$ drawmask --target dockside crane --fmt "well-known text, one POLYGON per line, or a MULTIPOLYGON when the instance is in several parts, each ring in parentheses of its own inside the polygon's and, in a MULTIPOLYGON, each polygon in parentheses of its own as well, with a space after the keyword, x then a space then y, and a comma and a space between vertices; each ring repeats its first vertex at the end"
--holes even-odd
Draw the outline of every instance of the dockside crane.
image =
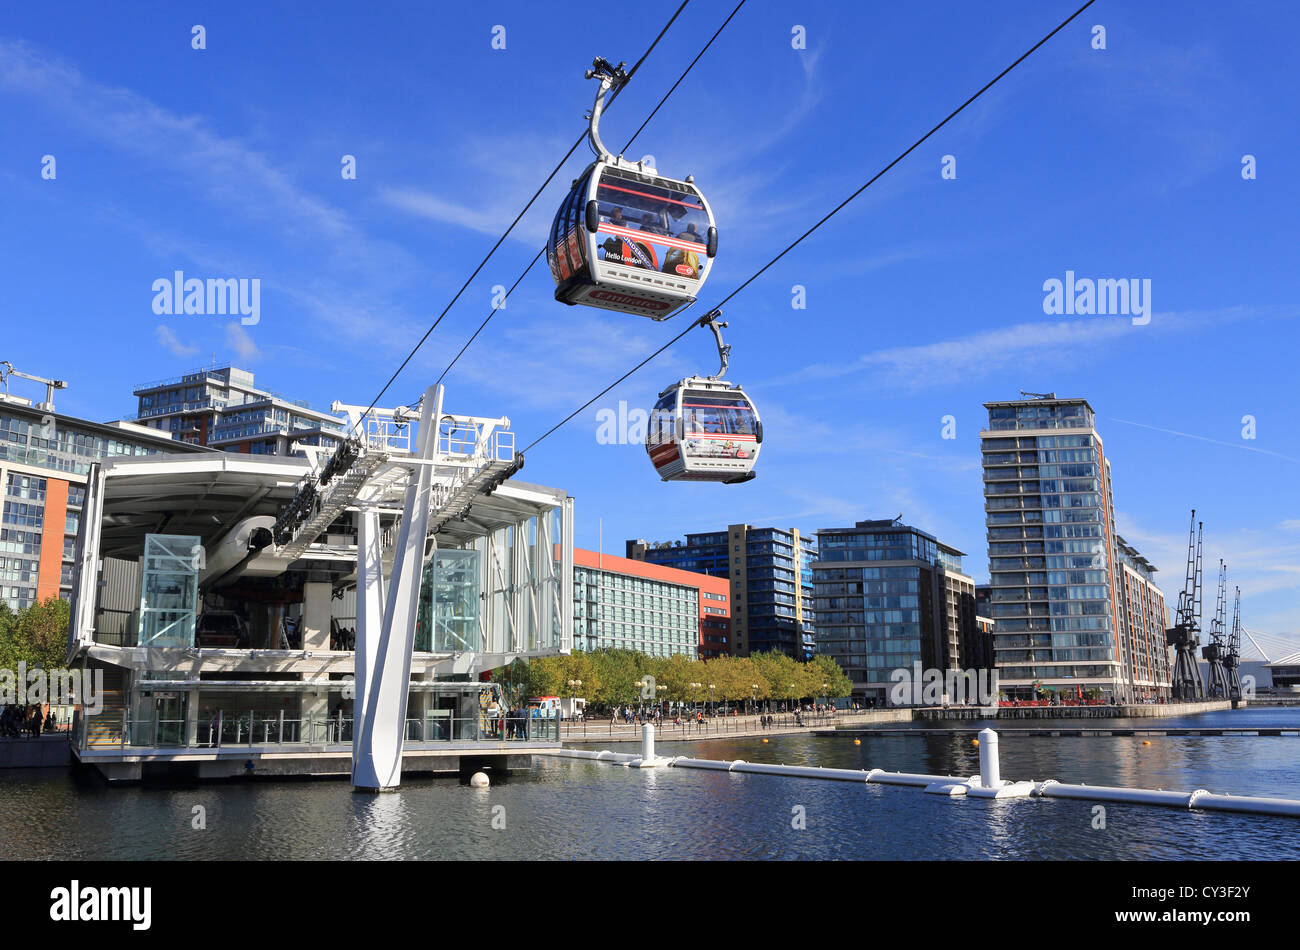
POLYGON ((1216 600, 1215 614, 1210 625, 1210 642, 1201 649, 1202 657, 1207 661, 1208 679, 1206 686, 1207 698, 1222 699, 1230 698, 1230 683, 1226 667, 1226 660, 1228 652, 1225 624, 1226 606, 1226 563, 1221 559, 1216 600))
POLYGON ((46 385, 46 400, 35 405, 38 411, 54 413, 53 395, 55 390, 67 388, 68 382, 61 380, 55 380, 28 373, 15 369, 10 361, 0 361, 0 385, 4 385, 4 395, 9 395, 9 377, 16 377, 46 385))
POLYGON ((1239 671, 1241 648, 1242 629, 1240 618, 1240 588, 1236 587, 1235 594, 1232 626, 1228 641, 1228 647, 1224 662, 1228 680, 1229 696, 1235 709, 1243 697, 1239 671))
POLYGON ((1189 533, 1189 545, 1184 589, 1180 592, 1175 626, 1166 631, 1166 643, 1175 649, 1175 663, 1173 673, 1171 694, 1173 699, 1185 701, 1204 699, 1204 688, 1196 656, 1196 648, 1199 644, 1201 605, 1201 526, 1196 522, 1193 508, 1189 533))

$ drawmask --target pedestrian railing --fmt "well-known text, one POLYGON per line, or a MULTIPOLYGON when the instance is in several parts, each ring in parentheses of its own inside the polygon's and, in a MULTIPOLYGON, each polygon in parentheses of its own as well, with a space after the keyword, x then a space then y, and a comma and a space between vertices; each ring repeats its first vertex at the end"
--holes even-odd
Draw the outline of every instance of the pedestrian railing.
POLYGON ((680 738, 750 734, 772 729, 830 727, 851 719, 852 713, 775 713, 734 717, 720 715, 699 720, 683 718, 678 723, 668 719, 638 718, 628 720, 624 719, 590 718, 579 721, 566 721, 563 725, 563 738, 570 739, 589 738, 596 740, 624 732, 638 735, 642 724, 649 723, 655 725, 659 738, 664 741, 680 738))
MULTIPOLYGON (((216 749, 248 747, 320 747, 352 744, 354 723, 351 716, 295 717, 277 713, 219 710, 194 720, 145 717, 124 719, 113 741, 103 742, 102 730, 97 736, 93 748, 160 748, 216 749)), ((424 718, 407 718, 404 723, 404 739, 407 746, 457 742, 524 742, 557 741, 561 738, 558 720, 485 715, 461 717, 431 715, 424 718)), ((80 748, 87 748, 87 722, 82 720, 73 739, 80 748)))

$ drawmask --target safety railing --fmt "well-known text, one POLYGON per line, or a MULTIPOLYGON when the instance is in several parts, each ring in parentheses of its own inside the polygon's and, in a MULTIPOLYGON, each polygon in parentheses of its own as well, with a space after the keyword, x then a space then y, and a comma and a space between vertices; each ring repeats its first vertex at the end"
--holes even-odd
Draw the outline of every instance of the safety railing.
POLYGON ((731 735, 750 735, 772 730, 807 728, 823 728, 852 721, 854 716, 866 714, 840 711, 730 715, 720 712, 697 720, 694 715, 678 717, 635 717, 631 720, 621 717, 612 720, 608 717, 592 716, 582 720, 566 720, 562 727, 562 738, 575 741, 587 737, 596 740, 620 735, 639 736, 641 725, 648 723, 655 725, 658 736, 663 740, 731 735))
MULTIPOLYGON (((351 716, 293 717, 277 713, 220 710, 192 720, 155 717, 126 718, 115 724, 111 735, 105 735, 105 723, 80 719, 73 739, 80 748, 223 749, 257 747, 322 747, 352 744, 354 723, 351 716)), ((557 720, 514 716, 507 714, 458 717, 434 714, 421 718, 407 718, 404 723, 404 739, 407 746, 455 742, 519 742, 560 741, 560 725, 557 720)))

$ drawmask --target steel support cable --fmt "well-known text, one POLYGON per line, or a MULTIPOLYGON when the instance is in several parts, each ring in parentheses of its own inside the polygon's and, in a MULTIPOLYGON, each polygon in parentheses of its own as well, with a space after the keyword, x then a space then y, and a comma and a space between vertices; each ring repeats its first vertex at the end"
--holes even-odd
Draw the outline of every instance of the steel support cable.
POLYGON ((934 126, 894 159, 793 241, 714 306, 705 317, 692 321, 685 329, 528 445, 523 451, 529 451, 617 386, 679 341, 694 328, 705 323, 712 314, 728 302, 893 168, 1074 20, 1097 0, 1088 0, 1084 4, 934 126))
MULTIPOLYGON (((485 256, 381 389, 353 429, 369 414, 450 310, 537 199, 587 136, 584 132, 567 152, 485 256)), ((618 94, 627 84, 691 0, 682 0, 682 2, 629 73, 626 79, 614 93, 608 104, 612 105, 618 94)))
MULTIPOLYGON (((620 150, 620 154, 624 154, 710 47, 744 5, 747 0, 741 0, 730 14, 682 73, 620 150)), ((499 308, 494 306, 480 325, 438 378, 435 385, 442 381, 495 315, 499 308)), ((523 279, 541 259, 545 253, 544 247, 531 261, 502 298, 502 305, 523 279)), ((622 87, 615 91, 615 98, 622 87)))

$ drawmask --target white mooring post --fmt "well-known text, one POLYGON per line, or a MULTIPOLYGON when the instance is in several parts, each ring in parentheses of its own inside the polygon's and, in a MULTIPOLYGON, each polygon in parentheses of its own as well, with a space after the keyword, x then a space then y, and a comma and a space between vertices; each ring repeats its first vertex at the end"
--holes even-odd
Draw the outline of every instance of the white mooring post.
POLYGON ((999 738, 997 733, 989 727, 979 732, 980 781, 983 788, 996 788, 1001 784, 1000 775, 998 742, 999 738))
POLYGON ((646 762, 653 762, 655 758, 654 741, 654 726, 650 724, 644 724, 642 730, 642 748, 641 757, 646 762))

